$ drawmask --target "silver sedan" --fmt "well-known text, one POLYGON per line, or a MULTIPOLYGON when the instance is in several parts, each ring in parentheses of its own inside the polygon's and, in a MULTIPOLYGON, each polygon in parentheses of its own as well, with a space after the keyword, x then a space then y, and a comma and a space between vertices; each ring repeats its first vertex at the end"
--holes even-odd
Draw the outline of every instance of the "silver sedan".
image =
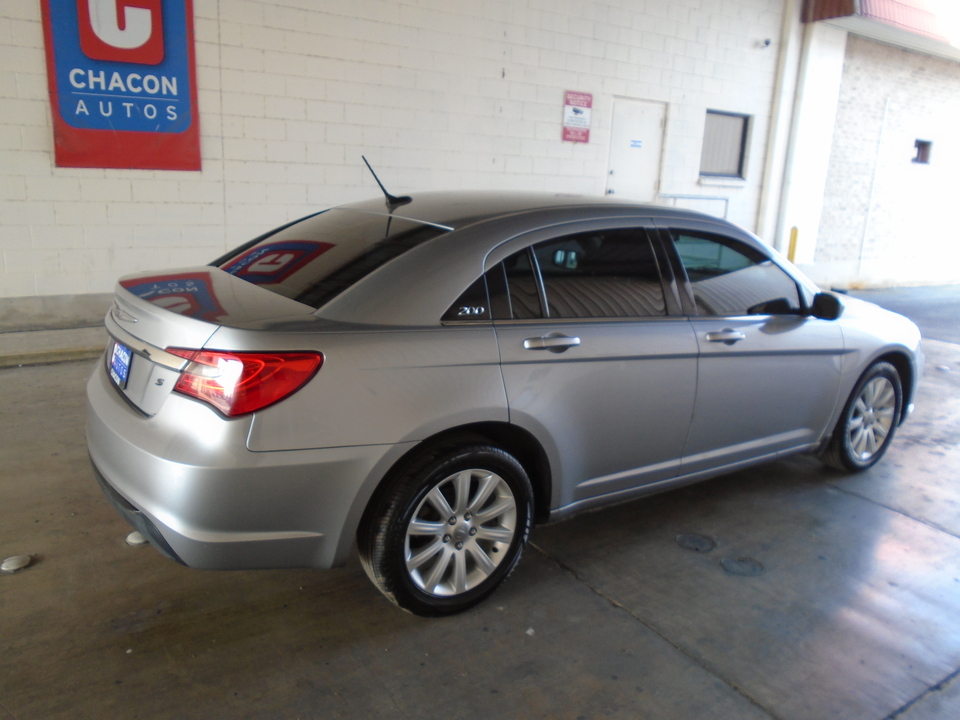
POLYGON ((541 194, 437 193, 343 205, 285 225, 204 266, 123 277, 105 322, 111 340, 89 383, 88 445, 96 476, 111 503, 165 555, 194 568, 334 567, 345 562, 356 542, 369 577, 393 603, 421 615, 459 612, 488 596, 516 565, 533 525, 795 453, 814 452, 840 471, 859 471, 878 462, 907 414, 922 370, 919 329, 905 318, 844 296, 824 292, 752 234, 724 221, 683 210, 596 199, 541 194))

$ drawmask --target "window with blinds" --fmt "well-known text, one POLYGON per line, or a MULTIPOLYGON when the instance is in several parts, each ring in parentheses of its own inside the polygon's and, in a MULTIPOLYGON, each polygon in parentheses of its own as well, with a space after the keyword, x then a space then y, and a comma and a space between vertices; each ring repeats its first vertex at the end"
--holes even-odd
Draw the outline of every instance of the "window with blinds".
POLYGON ((712 176, 744 178, 744 161, 749 121, 749 116, 708 110, 706 114, 706 119, 700 169, 700 175, 712 176))

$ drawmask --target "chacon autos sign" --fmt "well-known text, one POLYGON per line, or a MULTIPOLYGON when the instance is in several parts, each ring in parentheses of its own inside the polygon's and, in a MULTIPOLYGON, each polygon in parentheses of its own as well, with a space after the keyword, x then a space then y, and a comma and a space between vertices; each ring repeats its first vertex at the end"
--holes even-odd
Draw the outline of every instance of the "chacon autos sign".
POLYGON ((199 127, 195 70, 192 0, 42 0, 49 89, 53 117, 56 165, 68 167, 127 168, 200 170, 199 127))

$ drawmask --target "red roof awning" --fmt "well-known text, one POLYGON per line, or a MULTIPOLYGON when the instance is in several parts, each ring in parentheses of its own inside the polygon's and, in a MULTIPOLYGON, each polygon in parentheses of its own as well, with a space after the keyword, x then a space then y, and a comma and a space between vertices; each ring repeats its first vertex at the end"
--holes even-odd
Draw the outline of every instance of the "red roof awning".
POLYGON ((949 43, 942 19, 938 16, 934 3, 929 0, 859 0, 859 4, 853 0, 806 0, 804 11, 804 20, 808 22, 837 18, 856 16, 882 23, 908 32, 942 42, 949 43))

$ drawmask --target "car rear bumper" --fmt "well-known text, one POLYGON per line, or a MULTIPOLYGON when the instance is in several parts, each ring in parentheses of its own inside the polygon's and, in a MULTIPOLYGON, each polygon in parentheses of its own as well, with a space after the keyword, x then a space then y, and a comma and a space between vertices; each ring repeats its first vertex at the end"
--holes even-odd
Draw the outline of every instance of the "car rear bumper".
POLYGON ((91 464, 96 479, 105 495, 118 513, 134 528, 144 536, 163 555, 181 564, 186 564, 171 548, 157 528, 142 512, 132 505, 110 485, 91 459, 91 464))
POLYGON ((128 404, 113 387, 103 367, 99 365, 88 382, 87 446, 98 481, 116 510, 164 554, 188 566, 205 569, 239 569, 301 567, 327 568, 342 564, 349 555, 363 508, 383 475, 411 444, 362 446, 274 452, 250 452, 245 445, 251 418, 226 420, 202 404, 173 393, 155 416, 145 417, 128 404))

